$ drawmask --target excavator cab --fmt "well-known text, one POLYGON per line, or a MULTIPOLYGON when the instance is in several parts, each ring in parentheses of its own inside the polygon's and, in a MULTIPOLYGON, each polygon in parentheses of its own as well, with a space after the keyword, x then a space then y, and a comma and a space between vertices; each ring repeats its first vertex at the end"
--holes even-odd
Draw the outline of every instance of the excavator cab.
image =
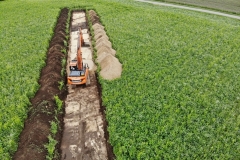
POLYGON ((82 33, 81 28, 79 28, 79 32, 77 48, 77 56, 70 62, 69 67, 70 72, 67 79, 68 79, 68 84, 73 85, 79 85, 84 84, 88 85, 90 84, 89 73, 89 69, 88 64, 83 64, 82 57, 82 55, 81 48, 84 43, 82 33))

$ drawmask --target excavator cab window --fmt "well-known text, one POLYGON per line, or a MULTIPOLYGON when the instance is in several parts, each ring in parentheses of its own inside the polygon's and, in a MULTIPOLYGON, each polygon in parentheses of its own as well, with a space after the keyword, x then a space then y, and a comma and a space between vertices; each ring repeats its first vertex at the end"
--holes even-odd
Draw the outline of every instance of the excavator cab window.
POLYGON ((84 71, 74 70, 70 72, 69 77, 77 77, 84 76, 85 75, 84 71))

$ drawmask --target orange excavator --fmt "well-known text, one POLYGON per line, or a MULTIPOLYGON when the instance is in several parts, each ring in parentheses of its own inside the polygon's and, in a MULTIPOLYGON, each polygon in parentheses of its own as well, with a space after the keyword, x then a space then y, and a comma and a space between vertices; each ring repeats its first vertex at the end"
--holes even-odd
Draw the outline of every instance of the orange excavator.
POLYGON ((83 65, 82 57, 82 53, 81 48, 84 43, 82 32, 80 27, 79 29, 79 34, 77 43, 77 56, 70 62, 69 66, 70 72, 67 78, 68 80, 68 84, 73 85, 79 85, 84 84, 88 85, 90 84, 89 73, 89 68, 87 63, 83 65))

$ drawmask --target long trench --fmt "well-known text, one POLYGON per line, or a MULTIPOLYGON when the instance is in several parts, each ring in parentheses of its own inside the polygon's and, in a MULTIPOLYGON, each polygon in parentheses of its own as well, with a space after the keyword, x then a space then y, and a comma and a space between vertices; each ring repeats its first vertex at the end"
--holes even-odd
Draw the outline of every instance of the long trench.
MULTIPOLYGON (((65 108, 64 127, 62 140, 61 144, 62 160, 100 160, 104 160, 108 159, 106 144, 106 140, 104 134, 104 121, 103 116, 100 110, 100 99, 98 91, 97 82, 96 77, 94 71, 96 67, 93 62, 92 58, 93 56, 90 36, 85 11, 74 11, 71 18, 70 37, 70 43, 68 57, 68 62, 76 57, 77 49, 77 40, 79 32, 78 31, 79 27, 81 27, 83 35, 84 43, 82 47, 82 51, 83 63, 87 63, 89 67, 90 73, 90 85, 87 86, 83 85, 77 86, 73 88, 70 84, 68 87, 68 93, 67 97, 65 101, 65 108)), ((68 64, 67 69, 69 74, 68 64)))

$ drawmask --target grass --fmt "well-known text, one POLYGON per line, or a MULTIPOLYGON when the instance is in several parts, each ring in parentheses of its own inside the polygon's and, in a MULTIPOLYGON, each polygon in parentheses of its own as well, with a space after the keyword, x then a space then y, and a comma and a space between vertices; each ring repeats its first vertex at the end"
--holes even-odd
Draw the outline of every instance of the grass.
POLYGON ((156 7, 152 5, 145 5, 145 9, 127 5, 121 6, 111 3, 107 13, 100 14, 112 42, 117 51, 118 56, 124 67, 122 78, 111 82, 101 81, 103 88, 103 102, 107 107, 107 118, 109 122, 110 141, 114 147, 114 151, 118 159, 199 159, 232 159, 240 156, 238 152, 239 148, 239 95, 240 85, 238 80, 240 73, 238 69, 240 65, 239 60, 239 23, 227 23, 219 19, 211 19, 205 14, 181 11, 177 9, 168 10, 163 7, 156 7))
POLYGON ((75 8, 84 7, 96 9, 115 49, 117 50, 117 56, 123 65, 123 71, 122 78, 112 81, 101 80, 103 91, 103 102, 107 109, 106 113, 109 124, 110 141, 114 148, 114 152, 118 159, 156 159, 160 158, 177 159, 239 159, 239 129, 240 122, 239 115, 240 65, 239 61, 240 39, 240 25, 239 21, 217 16, 171 8, 160 7, 124 0, 125 1, 95 0, 91 1, 81 0, 62 1, 56 0, 50 2, 46 0, 40 1, 24 0, 26 1, 0 1, 0 57, 1 61, 0 101, 0 159, 10 159, 16 150, 19 135, 23 127, 24 120, 27 116, 28 107, 30 103, 29 98, 33 97, 38 88, 37 82, 42 68, 45 64, 46 53, 60 9, 64 7, 75 8))
POLYGON ((45 57, 49 40, 53 31, 52 30, 54 26, 59 9, 50 9, 44 13, 42 13, 43 8, 40 4, 30 3, 20 3, 8 1, 3 1, 0 5, 0 48, 1 70, 0 75, 1 79, 0 84, 0 109, 1 113, 0 118, 0 159, 9 159, 10 155, 8 155, 16 150, 18 138, 24 124, 24 120, 27 116, 27 108, 30 104, 29 98, 33 97, 38 87, 38 80, 41 68, 44 66, 45 57))

